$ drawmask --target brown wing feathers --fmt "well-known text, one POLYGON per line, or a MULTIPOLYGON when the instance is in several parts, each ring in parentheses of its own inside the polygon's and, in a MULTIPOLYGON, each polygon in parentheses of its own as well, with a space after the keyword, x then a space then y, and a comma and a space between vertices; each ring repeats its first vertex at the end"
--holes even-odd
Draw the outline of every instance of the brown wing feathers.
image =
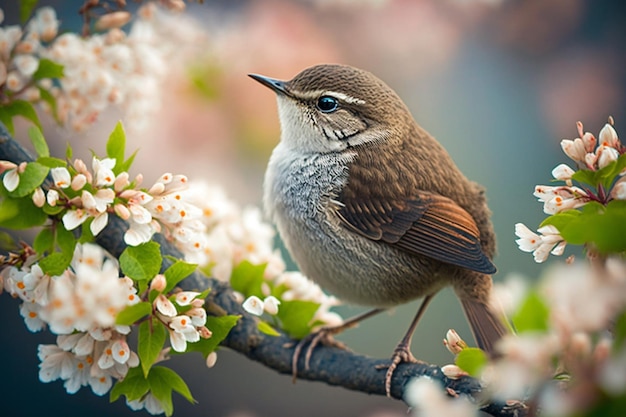
POLYGON ((495 271, 495 267, 483 252, 480 243, 480 233, 471 215, 451 200, 431 193, 421 192, 413 198, 403 201, 384 201, 380 199, 343 199, 344 206, 339 210, 339 215, 347 228, 373 240, 392 245, 411 253, 427 256, 437 260, 491 275, 495 271))

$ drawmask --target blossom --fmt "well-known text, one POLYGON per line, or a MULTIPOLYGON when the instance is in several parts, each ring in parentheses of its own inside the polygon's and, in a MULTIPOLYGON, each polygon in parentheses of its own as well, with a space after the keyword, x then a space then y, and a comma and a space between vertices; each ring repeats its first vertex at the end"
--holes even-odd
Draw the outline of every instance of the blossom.
POLYGON ((557 228, 549 224, 538 229, 538 234, 531 231, 528 227, 521 223, 515 224, 515 234, 519 237, 516 241, 520 250, 533 253, 535 261, 538 263, 544 262, 551 252, 555 256, 562 255, 566 245, 557 228))
POLYGON ((53 179, 54 186, 61 188, 65 188, 69 187, 72 181, 69 171, 64 167, 59 167, 50 169, 50 173, 53 179))
POLYGON ((0 174, 4 172, 3 180, 3 184, 7 191, 11 192, 15 190, 19 186, 20 178, 20 174, 24 172, 27 163, 24 163, 17 165, 9 161, 0 161, 0 174))
POLYGON ((258 316, 262 315, 264 310, 264 304, 262 300, 258 297, 253 295, 247 298, 241 306, 249 313, 258 316))
POLYGON ((196 327, 193 324, 191 318, 185 315, 180 315, 171 319, 169 323, 169 328, 170 342, 174 350, 178 352, 183 352, 186 350, 187 342, 196 342, 200 340, 200 334, 196 327))
POLYGON ((408 382, 403 396, 405 400, 412 408, 412 415, 420 417, 432 417, 445 416, 468 417, 478 415, 475 407, 466 397, 449 398, 441 384, 426 376, 423 376, 414 378, 408 382))

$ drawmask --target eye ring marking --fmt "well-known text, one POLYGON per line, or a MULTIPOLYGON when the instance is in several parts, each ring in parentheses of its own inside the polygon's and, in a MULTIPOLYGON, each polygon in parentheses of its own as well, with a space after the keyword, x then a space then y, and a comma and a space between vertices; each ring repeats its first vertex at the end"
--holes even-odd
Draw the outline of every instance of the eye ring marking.
POLYGON ((339 103, 337 98, 330 96, 321 96, 317 102, 317 107, 321 112, 326 113, 331 113, 337 110, 339 106, 339 103))

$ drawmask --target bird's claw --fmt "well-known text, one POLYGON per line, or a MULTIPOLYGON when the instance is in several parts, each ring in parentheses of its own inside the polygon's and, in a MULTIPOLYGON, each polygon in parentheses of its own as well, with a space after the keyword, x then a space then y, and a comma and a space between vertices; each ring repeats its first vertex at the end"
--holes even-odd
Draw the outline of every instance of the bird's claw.
POLYGON ((400 343, 396 348, 391 358, 391 361, 389 365, 381 365, 377 366, 378 369, 382 369, 387 368, 385 379, 385 389, 387 397, 391 398, 391 381, 394 373, 398 365, 402 363, 419 363, 420 361, 415 358, 410 351, 407 345, 400 343))
POLYGON ((334 339, 333 335, 338 334, 345 329, 341 326, 337 327, 327 327, 310 334, 301 340, 296 344, 292 358, 292 379, 295 384, 297 377, 297 369, 298 361, 302 352, 306 345, 308 345, 305 352, 305 370, 309 370, 312 353, 316 346, 321 343, 322 345, 336 347, 345 350, 349 349, 345 344, 334 339))

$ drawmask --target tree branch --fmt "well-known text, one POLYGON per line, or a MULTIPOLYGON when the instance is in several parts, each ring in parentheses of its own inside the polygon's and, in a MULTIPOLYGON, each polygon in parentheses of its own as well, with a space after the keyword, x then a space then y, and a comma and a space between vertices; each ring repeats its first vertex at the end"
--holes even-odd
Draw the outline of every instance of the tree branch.
MULTIPOLYGON (((216 305, 228 314, 241 316, 237 326, 233 328, 222 344, 280 373, 291 374, 291 363, 295 341, 284 334, 277 336, 269 336, 260 332, 257 327, 257 319, 244 311, 229 285, 196 272, 179 284, 184 289, 199 289, 212 288, 206 302, 216 305)), ((298 378, 322 382, 369 394, 385 395, 384 381, 386 372, 376 367, 387 364, 388 360, 374 359, 334 347, 319 345, 312 353, 309 370, 304 370, 304 358, 300 358, 298 365, 298 378)), ((391 386, 391 396, 401 400, 406 384, 415 376, 428 376, 438 381, 451 393, 470 396, 478 402, 481 401, 482 387, 476 379, 465 377, 455 380, 445 377, 438 366, 425 364, 400 364, 394 374, 391 386)), ((108 226, 97 236, 97 243, 118 258, 125 247, 123 235, 128 226, 124 221, 117 217, 111 216, 108 226)), ((10 136, 4 125, 0 122, 0 160, 7 160, 18 164, 24 161, 33 161, 32 156, 10 136)), ((528 414, 522 406, 508 406, 503 403, 493 402, 482 405, 481 410, 496 417, 522 417, 528 414)), ((157 234, 153 239, 160 244, 163 255, 170 255, 177 258, 182 258, 182 254, 161 235, 157 234)))

